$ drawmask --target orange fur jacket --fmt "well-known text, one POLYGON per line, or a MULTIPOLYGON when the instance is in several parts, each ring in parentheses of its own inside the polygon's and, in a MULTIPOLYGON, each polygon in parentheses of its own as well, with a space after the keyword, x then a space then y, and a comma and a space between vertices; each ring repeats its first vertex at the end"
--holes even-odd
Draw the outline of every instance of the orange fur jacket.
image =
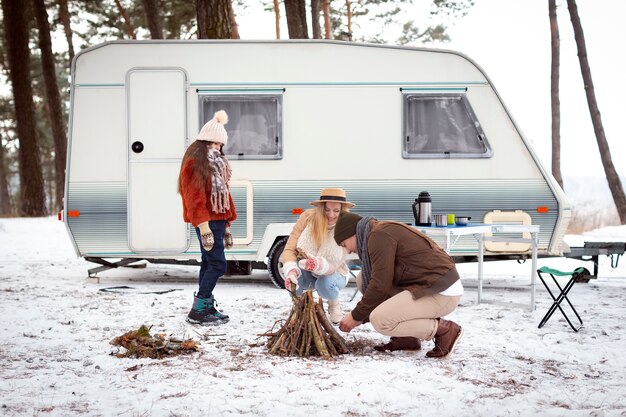
POLYGON ((211 184, 210 180, 206 182, 205 186, 200 188, 192 186, 194 185, 193 177, 198 174, 193 170, 193 159, 189 158, 184 164, 181 170, 181 188, 183 208, 183 217, 185 222, 190 223, 196 228, 202 222, 217 220, 226 220, 228 227, 237 217, 235 206, 231 196, 229 192, 230 209, 223 213, 217 213, 212 210, 211 203, 211 184))

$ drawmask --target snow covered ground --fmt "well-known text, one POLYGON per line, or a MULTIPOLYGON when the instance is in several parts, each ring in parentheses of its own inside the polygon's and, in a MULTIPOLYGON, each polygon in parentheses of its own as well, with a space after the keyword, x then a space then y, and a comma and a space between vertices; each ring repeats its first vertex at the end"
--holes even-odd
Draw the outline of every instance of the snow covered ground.
MULTIPOLYGON (((76 258, 63 224, 52 217, 31 219, 0 219, 0 416, 232 416, 239 415, 272 416, 626 416, 626 302, 626 269, 622 264, 612 270, 609 258, 601 257, 600 278, 587 284, 576 284, 570 294, 586 325, 578 334, 571 331, 558 311, 542 330, 536 327, 552 301, 539 282, 536 311, 529 311, 530 292, 527 286, 531 263, 498 262, 485 264, 484 304, 476 305, 476 264, 459 265, 467 292, 460 307, 450 316, 465 328, 465 334, 453 355, 440 361, 424 357, 433 342, 426 342, 421 352, 376 353, 371 346, 387 340, 367 325, 356 328, 346 339, 353 351, 333 361, 269 356, 264 345, 266 338, 257 336, 288 315, 291 303, 288 293, 275 288, 263 272, 255 272, 256 281, 234 280, 219 283, 215 294, 223 310, 231 316, 231 323, 217 328, 196 328, 184 322, 196 286, 195 267, 149 265, 144 269, 121 269, 99 273, 99 280, 87 278, 86 270, 94 265, 76 258), (143 324, 152 326, 152 333, 161 332, 181 338, 191 337, 201 342, 201 352, 162 360, 117 358, 110 340, 143 324), (118 292, 99 291, 114 286, 132 287, 118 292)), ((583 236, 568 236, 568 242, 579 245, 582 240, 626 240, 626 227, 611 227, 583 236)), ((570 270, 586 263, 562 259, 539 259, 539 264, 570 270)), ((349 302, 355 287, 349 286, 342 294, 346 311, 359 299, 349 302)))

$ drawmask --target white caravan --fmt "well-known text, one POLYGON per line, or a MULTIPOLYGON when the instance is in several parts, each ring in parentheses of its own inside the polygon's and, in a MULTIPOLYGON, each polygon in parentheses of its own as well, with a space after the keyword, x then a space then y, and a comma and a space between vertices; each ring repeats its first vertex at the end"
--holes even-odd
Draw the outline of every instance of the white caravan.
MULTIPOLYGON (((194 231, 183 221, 181 199, 176 190, 181 157, 203 124, 220 108, 229 113, 227 154, 234 171, 231 187, 239 218, 232 226, 236 245, 225 253, 229 259, 245 269, 265 263, 276 285, 284 284, 279 271, 281 250, 298 214, 326 187, 343 187, 359 214, 414 223, 411 206, 422 190, 431 194, 433 213, 455 213, 477 221, 518 221, 540 225, 538 255, 561 255, 566 248, 561 240, 571 217, 571 206, 560 187, 542 165, 483 70, 468 57, 453 51, 327 41, 113 41, 79 52, 72 65, 71 100, 64 220, 78 256, 104 265, 89 273, 138 261, 195 263, 200 253, 194 231)), ((452 256, 471 261, 478 251, 476 240, 465 236, 455 244, 452 256)), ((506 248, 492 243, 485 255, 525 257, 530 245, 506 248)))

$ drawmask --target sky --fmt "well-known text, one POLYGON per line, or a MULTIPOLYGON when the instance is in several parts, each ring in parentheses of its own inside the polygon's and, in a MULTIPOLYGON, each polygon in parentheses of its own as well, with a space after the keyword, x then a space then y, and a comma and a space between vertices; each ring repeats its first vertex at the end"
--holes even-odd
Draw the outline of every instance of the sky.
MULTIPOLYGON (((547 169, 551 169, 551 119, 550 84, 551 48, 547 1, 509 0, 477 0, 466 16, 448 25, 451 42, 434 46, 462 52, 478 64, 488 75, 513 117, 547 169)), ((626 12, 626 3, 622 0, 578 0, 578 9, 584 32, 596 95, 613 161, 619 174, 626 175, 626 145, 621 124, 626 110, 626 84, 620 82, 626 58, 623 53, 623 42, 626 38, 626 27, 622 20, 626 12)), ((561 69, 560 92, 561 110, 562 172, 564 176, 605 176, 602 166, 585 95, 573 32, 565 0, 557 0, 557 8, 561 46, 561 69)), ((237 15, 241 39, 274 39, 274 14, 250 7, 237 15)), ((413 8, 405 15, 425 24, 429 22, 421 17, 428 14, 429 0, 415 0, 413 8)), ((286 38, 288 30, 284 26, 280 31, 286 38)))
MULTIPOLYGON (((585 324, 578 334, 571 330, 558 310, 543 328, 536 327, 553 301, 538 281, 537 310, 530 312, 529 262, 486 262, 484 268, 483 303, 477 304, 477 263, 458 265, 465 293, 458 308, 448 318, 464 327, 464 335, 451 355, 441 360, 424 356, 434 342, 425 340, 420 351, 379 353, 372 346, 388 341, 367 323, 345 335, 349 352, 328 362, 318 358, 282 357, 268 353, 264 334, 288 317, 291 306, 290 295, 272 285, 266 271, 255 271, 253 276, 219 281, 214 293, 221 309, 231 317, 229 324, 217 327, 192 326, 185 322, 197 285, 197 267, 149 264, 143 269, 120 268, 98 273, 97 278, 87 278, 87 269, 97 265, 76 257, 63 223, 53 217, 0 219, 0 416, 41 416, 52 417, 87 416, 255 416, 357 417, 472 416, 623 417, 626 412, 626 356, 624 352, 626 337, 626 271, 623 262, 613 270, 608 257, 600 256, 600 277, 586 284, 575 284, 568 296, 585 324), (201 349, 189 355, 160 359, 119 358, 114 355, 126 351, 111 345, 109 341, 144 324, 168 340, 193 338, 201 349)), ((565 236, 567 243, 580 245, 583 240, 626 240, 626 225, 596 230, 585 235, 565 236)), ((561 258, 541 258, 540 265, 568 271, 591 263, 561 258)), ((351 311, 361 298, 352 283, 339 294, 344 311, 351 311)))
MULTIPOLYGON (((526 136, 533 144, 545 166, 551 167, 551 122, 550 83, 551 49, 547 1, 478 0, 468 16, 451 29, 452 40, 450 47, 465 53, 477 62, 488 74, 526 136)), ((623 53, 623 42, 626 38, 626 27, 621 19, 626 13, 626 2, 618 0, 578 0, 578 9, 583 28, 596 96, 613 161, 619 174, 626 175, 626 145, 622 126, 623 116, 626 111, 626 85, 620 82, 626 60, 623 53)), ((603 176, 604 174, 586 100, 574 36, 565 1, 557 1, 561 49, 560 80, 562 171, 564 175, 579 176, 603 176)))

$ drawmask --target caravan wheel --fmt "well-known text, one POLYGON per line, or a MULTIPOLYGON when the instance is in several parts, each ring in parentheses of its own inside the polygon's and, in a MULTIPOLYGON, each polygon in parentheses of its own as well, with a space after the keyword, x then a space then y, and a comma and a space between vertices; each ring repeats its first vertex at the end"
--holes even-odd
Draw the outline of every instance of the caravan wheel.
POLYGON ((285 279, 282 272, 282 253, 286 244, 288 240, 288 237, 284 237, 276 241, 276 242, 271 249, 268 256, 268 272, 271 279, 274 284, 277 287, 281 289, 285 289, 284 288, 285 279))

